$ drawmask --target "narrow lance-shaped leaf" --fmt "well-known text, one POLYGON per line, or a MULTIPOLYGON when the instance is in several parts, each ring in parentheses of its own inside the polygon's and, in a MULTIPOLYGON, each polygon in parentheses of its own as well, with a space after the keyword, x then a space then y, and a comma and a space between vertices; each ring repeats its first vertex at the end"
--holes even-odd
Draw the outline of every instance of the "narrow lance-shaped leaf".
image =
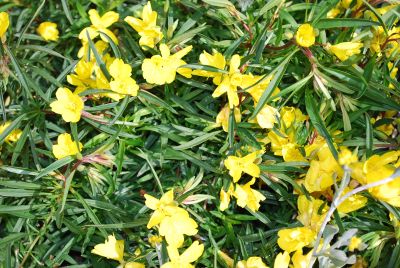
MULTIPOLYGON (((273 77, 271 81, 266 88, 257 104, 257 105, 253 113, 250 118, 251 119, 255 118, 256 116, 261 110, 267 102, 267 101, 272 94, 274 90, 279 84, 285 72, 289 62, 291 58, 298 50, 299 49, 294 49, 290 54, 286 56, 282 62, 272 71, 267 75, 264 76, 259 82, 260 82, 267 77, 273 75, 273 77)), ((249 87, 250 89, 253 85, 249 87)))
POLYGON ((320 116, 319 111, 317 108, 314 98, 310 91, 308 90, 305 97, 306 109, 312 123, 315 128, 322 137, 324 137, 332 154, 335 158, 336 159, 338 159, 338 153, 333 143, 333 140, 325 126, 324 122, 320 116))

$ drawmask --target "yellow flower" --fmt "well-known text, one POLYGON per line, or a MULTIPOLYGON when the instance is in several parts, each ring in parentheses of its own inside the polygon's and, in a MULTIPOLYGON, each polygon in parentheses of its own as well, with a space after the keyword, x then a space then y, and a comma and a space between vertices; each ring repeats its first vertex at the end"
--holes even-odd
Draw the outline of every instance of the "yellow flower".
POLYGON ((93 62, 87 62, 85 59, 81 59, 77 64, 74 70, 75 74, 71 74, 67 76, 67 80, 69 84, 76 86, 75 92, 73 93, 78 94, 89 88, 96 88, 96 86, 95 79, 94 81, 91 77, 94 70, 95 63, 93 62))
POLYGON ((286 128, 290 128, 292 125, 293 124, 303 123, 307 118, 301 111, 300 109, 293 107, 285 106, 280 110, 281 120, 284 124, 285 129, 286 128))
MULTIPOLYGON (((112 39, 114 43, 118 44, 118 40, 112 31, 108 29, 113 23, 117 22, 119 18, 119 14, 112 11, 106 12, 101 18, 97 10, 92 9, 88 11, 89 17, 92 24, 90 27, 87 27, 82 30, 79 35, 79 39, 81 39, 83 43, 88 43, 87 36, 88 31, 90 39, 96 38, 101 32, 107 35, 112 39)), ((108 39, 105 36, 101 35, 100 36, 103 41, 108 43, 108 39)))
POLYGON ((110 89, 119 94, 113 94, 113 99, 118 100, 124 97, 124 95, 137 96, 139 88, 135 81, 132 77, 131 79, 132 69, 129 64, 125 64, 122 59, 115 59, 110 66, 109 71, 113 79, 110 83, 110 89))
MULTIPOLYGON (((244 74, 246 75, 242 75, 242 83, 241 87, 246 88, 250 87, 247 91, 252 97, 254 101, 255 104, 257 104, 265 90, 268 86, 273 77, 274 76, 269 76, 264 78, 263 76, 255 76, 251 74, 244 74)), ((272 96, 273 96, 277 95, 280 91, 281 90, 277 87, 273 90, 272 96)), ((278 99, 274 99, 274 101, 276 100, 278 99)))
POLYGON ((299 162, 306 161, 306 160, 297 147, 298 147, 298 145, 294 143, 288 143, 283 145, 282 146, 282 155, 285 162, 299 162))
POLYGON ((293 131, 290 132, 286 135, 282 133, 279 133, 279 134, 274 131, 270 131, 267 136, 268 140, 271 144, 271 149, 274 153, 275 155, 279 156, 283 156, 283 147, 288 144, 291 143, 295 143, 295 135, 294 137, 295 132, 293 131))
POLYGON ((37 29, 38 34, 45 40, 48 41, 57 41, 59 37, 59 32, 57 28, 57 24, 56 23, 48 22, 42 22, 37 29))
POLYGON ((278 232, 278 244, 281 249, 290 253, 291 252, 299 250, 313 242, 315 237, 315 233, 313 231, 306 227, 298 227, 294 228, 288 229, 283 229, 278 232))
POLYGON ((361 48, 363 47, 363 43, 359 42, 343 42, 335 45, 329 45, 327 46, 327 50, 332 53, 342 61, 346 60, 350 57, 354 55, 362 53, 361 52, 361 48))
POLYGON ((290 257, 288 252, 286 251, 283 253, 279 253, 276 257, 274 263, 274 268, 288 268, 290 261, 290 257))
POLYGON ((260 257, 250 257, 246 260, 243 260, 238 262, 236 266, 236 268, 268 268, 268 266, 264 263, 260 257))
POLYGON ((302 224, 315 232, 318 232, 323 221, 329 208, 324 201, 310 197, 308 198, 304 195, 300 195, 297 202, 298 210, 298 214, 297 218, 302 224))
MULTIPOLYGON (((386 153, 382 155, 374 155, 369 158, 364 164, 362 168, 362 173, 356 171, 357 176, 351 175, 356 179, 360 181, 360 183, 367 184, 379 181, 392 175, 398 165, 400 151, 392 151, 386 153)), ((378 199, 386 202, 396 207, 400 207, 400 177, 397 178, 388 183, 375 187, 371 188, 368 190, 371 194, 373 196, 378 199)))
MULTIPOLYGON (((388 62, 388 68, 390 72, 390 78, 392 78, 392 79, 397 81, 397 80, 396 76, 397 78, 398 67, 395 67, 393 63, 392 62, 388 62)), ((394 89, 395 88, 393 84, 391 82, 389 85, 389 89, 390 88, 394 89)), ((388 135, 392 134, 390 133, 391 134, 386 134, 388 135)))
POLYGON ((327 18, 334 18, 338 16, 341 12, 342 11, 338 8, 336 7, 332 9, 327 13, 327 18))
POLYGON ((242 85, 242 75, 239 70, 240 62, 240 56, 236 54, 232 56, 230 63, 229 73, 222 76, 222 81, 214 91, 212 97, 216 98, 220 96, 225 93, 228 95, 229 106, 232 110, 232 108, 239 105, 239 98, 237 92, 237 87, 242 85))
MULTIPOLYGON (((82 42, 82 46, 78 52, 78 58, 83 58, 84 60, 88 60, 92 62, 92 61, 95 62, 95 58, 93 53, 90 49, 89 43, 88 42, 84 42, 83 44, 82 42), (89 59, 89 54, 90 54, 90 58, 89 59)), ((102 40, 98 40, 95 44, 95 47, 99 55, 101 56, 105 53, 104 52, 108 47, 108 43, 107 43, 102 40)))
POLYGON ((198 230, 197 231, 198 226, 196 222, 189 216, 188 212, 182 209, 170 216, 167 216, 163 218, 160 224, 159 231, 160 236, 164 236, 168 244, 174 247, 178 248, 182 246, 184 241, 184 235, 192 236, 197 234, 198 230))
POLYGON ((57 100, 51 103, 50 106, 53 112, 58 113, 56 114, 61 114, 63 119, 67 122, 79 122, 84 105, 83 101, 80 96, 71 92, 68 88, 59 88, 56 93, 57 100))
POLYGON ((312 193, 313 192, 322 191, 333 185, 334 181, 333 176, 334 178, 334 172, 330 167, 330 163, 315 160, 311 160, 310 167, 306 175, 305 182, 305 186, 308 191, 312 193))
POLYGON ((356 154, 352 152, 347 148, 344 147, 340 149, 339 156, 339 164, 341 165, 345 165, 349 166, 352 164, 357 162, 358 160, 358 158, 356 154))
MULTIPOLYGON (((213 50, 213 54, 212 55, 204 51, 200 54, 199 59, 200 64, 214 67, 222 70, 226 67, 226 62, 225 58, 222 54, 215 50, 213 50)), ((213 77, 213 83, 218 86, 221 82, 223 74, 218 72, 214 72, 202 70, 193 70, 192 74, 194 75, 206 77, 213 77)))
MULTIPOLYGON (((359 194, 354 194, 356 195, 353 195, 348 198, 337 207, 338 212, 346 214, 357 210, 363 207, 367 204, 368 200, 367 198, 359 194)), ((344 195, 353 189, 346 187, 343 191, 343 195, 344 195)))
POLYGON ((0 38, 5 34, 9 26, 9 17, 8 13, 4 12, 0 12, 0 38))
POLYGON ((305 185, 306 189, 310 192, 323 191, 333 185, 335 177, 341 178, 343 171, 333 156, 329 148, 325 142, 321 145, 317 151, 318 160, 311 160, 310 167, 306 175, 305 181, 305 185))
MULTIPOLYGON (((218 114, 216 118, 216 121, 217 125, 222 126, 223 130, 226 132, 228 132, 229 120, 230 113, 230 109, 228 106, 224 106, 218 114)), ((234 109, 234 117, 236 122, 240 122, 241 120, 241 114, 240 110, 236 107, 234 109)))
POLYGON ((151 246, 155 248, 158 245, 156 244, 161 244, 161 243, 163 240, 161 236, 155 235, 153 235, 149 237, 148 240, 151 245, 151 246))
POLYGON ((275 123, 279 120, 276 119, 279 118, 279 114, 276 108, 273 107, 269 105, 265 105, 259 112, 256 117, 257 122, 260 127, 264 129, 271 129, 273 128, 275 123))
MULTIPOLYGON (((23 132, 19 129, 14 129, 5 139, 6 142, 16 142, 20 137, 22 133, 23 132)), ((6 122, 0 125, 0 134, 4 132, 11 124, 11 122, 9 121, 6 122)))
POLYGON ((312 256, 312 251, 310 251, 307 255, 303 255, 302 250, 297 250, 292 257, 293 268, 307 268, 312 256))
POLYGON ((145 268, 145 265, 141 263, 135 262, 129 262, 125 264, 124 267, 125 268, 145 268))
POLYGON ((76 141, 72 141, 71 135, 67 133, 63 133, 65 134, 60 134, 57 139, 57 144, 53 145, 53 153, 56 158, 59 159, 69 156, 73 156, 81 152, 83 145, 79 141, 79 149, 76 141))
POLYGON ((124 240, 117 240, 114 235, 109 235, 104 244, 97 244, 92 251, 93 254, 99 255, 108 259, 119 261, 121 264, 124 260, 124 240))
POLYGON ((183 49, 172 55, 170 54, 170 50, 167 45, 161 43, 160 48, 161 55, 155 55, 150 58, 144 59, 142 65, 143 77, 148 83, 160 85, 172 83, 175 79, 177 72, 185 77, 190 78, 191 76, 191 70, 187 68, 178 68, 187 63, 181 59, 192 50, 192 46, 189 46, 183 49))
POLYGON ((180 255, 178 250, 177 248, 172 246, 168 246, 167 249, 170 261, 162 265, 161 268, 192 268, 196 267, 190 263, 192 263, 196 261, 203 253, 204 249, 204 245, 199 245, 199 241, 196 241, 180 255))
POLYGON ((157 12, 153 11, 151 5, 150 1, 144 7, 141 16, 142 20, 129 16, 123 20, 128 23, 141 37, 138 43, 142 46, 147 46, 152 48, 162 39, 163 35, 160 27, 156 25, 157 19, 157 12))
POLYGON ((178 207, 176 202, 174 200, 174 193, 172 189, 166 193, 159 199, 157 199, 151 195, 145 194, 144 196, 146 200, 145 202, 146 206, 155 211, 154 212, 151 217, 147 225, 148 230, 149 229, 161 223, 161 222, 165 217, 173 215, 177 213, 188 213, 183 209, 178 207))
POLYGON ((355 249, 359 249, 359 248, 362 244, 362 240, 359 238, 355 236, 351 238, 350 242, 348 247, 349 251, 353 252, 355 249))
POLYGON ((297 44, 303 47, 309 47, 315 44, 315 37, 316 36, 314 28, 309 24, 302 24, 298 29, 296 33, 296 40, 297 44))
POLYGON ((229 156, 228 157, 224 162, 225 167, 229 170, 229 173, 232 177, 234 182, 237 182, 240 178, 242 174, 242 172, 246 173, 254 177, 259 177, 260 175, 260 169, 257 164, 253 163, 257 158, 258 151, 255 152, 251 153, 243 157, 229 156))
POLYGON ((253 179, 244 185, 237 184, 235 188, 235 195, 237 199, 237 202, 238 206, 243 207, 243 208, 247 206, 250 210, 254 211, 258 211, 258 210, 260 206, 260 201, 262 201, 266 199, 266 197, 256 190, 252 189, 253 188, 249 187, 255 183, 255 178, 251 178, 253 179))
POLYGON ((372 27, 372 31, 373 35, 371 42, 370 47, 371 50, 376 53, 380 53, 381 51, 381 45, 385 42, 387 37, 386 36, 385 32, 382 26, 378 26, 376 27, 372 27))
POLYGON ((220 194, 220 210, 223 211, 227 209, 230 203, 230 198, 235 195, 234 188, 233 184, 230 184, 230 185, 227 192, 225 192, 223 188, 221 189, 220 194))

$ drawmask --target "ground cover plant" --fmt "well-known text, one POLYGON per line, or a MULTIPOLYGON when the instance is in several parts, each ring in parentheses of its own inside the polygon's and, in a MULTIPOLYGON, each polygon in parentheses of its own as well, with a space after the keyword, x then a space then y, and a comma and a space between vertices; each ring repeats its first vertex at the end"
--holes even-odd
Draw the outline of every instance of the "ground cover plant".
POLYGON ((399 107, 400 86, 397 73, 400 57, 399 1, 363 0, 285 1, 281 0, 171 0, 167 1, 107 0, 0 1, 0 101, 2 122, 0 128, 0 267, 151 267, 174 268, 206 267, 275 268, 346 267, 400 267, 400 192, 399 107))

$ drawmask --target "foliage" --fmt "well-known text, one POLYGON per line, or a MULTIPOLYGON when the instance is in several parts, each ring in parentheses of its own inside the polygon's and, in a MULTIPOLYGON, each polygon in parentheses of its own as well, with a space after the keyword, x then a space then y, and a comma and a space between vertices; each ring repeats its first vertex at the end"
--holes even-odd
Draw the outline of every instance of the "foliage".
POLYGON ((132 0, 82 0, 40 1, 18 0, 0 2, 0 11, 9 14, 9 28, 0 16, 0 44, 1 114, 4 123, 0 128, 1 157, 0 176, 0 261, 0 267, 116 267, 119 263, 127 268, 143 264, 147 267, 177 267, 181 265, 204 267, 275 267, 286 267, 288 259, 297 268, 303 260, 325 267, 400 267, 400 227, 399 134, 400 86, 397 73, 400 57, 399 3, 395 1, 324 0, 319 2, 242 0, 173 0, 148 2, 132 0), (104 254, 104 248, 118 248, 115 257, 104 254), (174 241, 171 237, 184 237, 183 241, 174 241), (341 199, 346 193, 350 199, 341 199))

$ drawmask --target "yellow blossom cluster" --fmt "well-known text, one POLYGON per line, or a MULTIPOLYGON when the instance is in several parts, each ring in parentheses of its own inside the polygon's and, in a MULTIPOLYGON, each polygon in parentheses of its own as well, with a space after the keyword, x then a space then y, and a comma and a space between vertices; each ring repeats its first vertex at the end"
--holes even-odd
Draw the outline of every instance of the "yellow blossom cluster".
POLYGON ((195 236, 198 232, 198 224, 190 217, 188 212, 183 208, 178 206, 178 204, 174 199, 174 191, 170 190, 159 199, 147 194, 144 196, 146 200, 145 204, 149 208, 154 211, 147 225, 148 230, 149 229, 156 227, 158 230, 160 236, 164 237, 168 245, 167 248, 170 261, 162 265, 161 268, 186 267, 193 267, 191 263, 195 262, 202 254, 204 250, 204 246, 197 241, 195 241, 180 255, 178 249, 182 247, 185 239, 184 236, 195 236))

